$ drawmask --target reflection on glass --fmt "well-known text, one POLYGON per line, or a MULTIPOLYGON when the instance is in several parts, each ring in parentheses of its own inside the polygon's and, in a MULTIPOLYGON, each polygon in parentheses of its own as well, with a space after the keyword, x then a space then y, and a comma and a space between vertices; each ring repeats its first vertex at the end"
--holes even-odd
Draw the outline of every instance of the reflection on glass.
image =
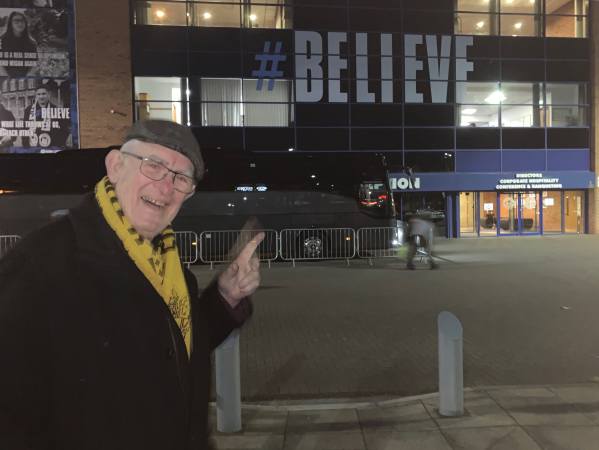
POLYGON ((516 13, 533 14, 541 11, 538 11, 542 3, 542 0, 500 0, 500 9, 501 13, 516 13))
POLYGON ((541 122, 541 109, 532 105, 501 105, 501 122, 503 127, 531 127, 540 126, 541 122))
MULTIPOLYGON (((292 8, 281 5, 252 4, 250 5, 244 5, 242 10, 243 18, 243 26, 247 28, 259 28, 282 29, 287 29, 292 28, 293 24, 292 19, 292 8)), ((259 3, 269 3, 260 1, 259 3)))
POLYGON ((497 217, 496 204, 497 194, 494 192, 479 192, 479 208, 480 216, 479 220, 480 224, 480 235, 497 235, 497 217))
POLYGON ((548 111, 549 115, 548 120, 548 126, 553 127, 565 127, 588 126, 587 111, 587 107, 569 106, 549 106, 548 111))
POLYGON ((191 5, 190 14, 190 22, 193 26, 208 27, 224 27, 239 28, 241 23, 241 8, 239 4, 195 3, 191 5))
POLYGON ((584 193, 581 191, 565 191, 564 196, 564 217, 565 233, 584 233, 584 216, 583 205, 584 201, 583 198, 584 193))
POLYGON ((509 193, 500 193, 500 233, 518 233, 518 193, 507 192, 509 193))
POLYGON ((498 106, 492 105, 457 105, 457 112, 459 120, 458 119, 459 126, 466 127, 497 127, 498 125, 499 110, 498 106))
POLYGON ((157 25, 180 26, 187 26, 186 3, 180 3, 151 1, 146 2, 137 2, 135 5, 135 23, 141 25, 157 25))
POLYGON ((583 83, 547 83, 546 88, 546 100, 548 105, 571 105, 586 104, 586 85, 583 83))
POLYGON ((497 14, 464 13, 456 13, 454 20, 455 21, 454 30, 455 34, 480 35, 493 35, 497 34, 497 14))
POLYGON ((543 233, 558 233, 562 231, 562 223, 561 219, 562 215, 561 210, 561 192, 557 191, 546 191, 542 193, 543 200, 542 204, 543 212, 543 233))
POLYGON ((547 15, 545 20, 546 22, 546 28, 545 32, 547 37, 563 37, 582 38, 587 37, 587 20, 586 16, 573 16, 551 15, 547 15))
POLYGON ((456 0, 456 11, 479 12, 489 12, 496 11, 497 7, 496 4, 497 0, 456 0))
POLYGON ((520 194, 520 221, 523 233, 535 233, 539 231, 539 218, 540 210, 538 207, 538 192, 525 192, 520 194))
POLYGON ((496 82, 456 82, 456 103, 469 104, 480 104, 484 105, 489 103, 487 100, 491 95, 499 89, 499 84, 496 82))
POLYGON ((288 127, 293 120, 293 108, 290 108, 289 104, 278 103, 274 104, 262 103, 246 103, 243 104, 244 108, 244 125, 249 126, 288 127))
POLYGON ((537 15, 510 15, 502 14, 500 19, 501 25, 501 36, 540 36, 542 27, 540 26, 541 22, 541 16, 537 15))
POLYGON ((460 235, 476 235, 475 206, 476 192, 460 192, 460 235))
POLYGON ((181 102, 157 101, 145 101, 143 93, 138 96, 139 100, 135 102, 135 108, 136 120, 155 119, 160 119, 174 121, 180 124, 183 124, 183 109, 185 104, 181 102))

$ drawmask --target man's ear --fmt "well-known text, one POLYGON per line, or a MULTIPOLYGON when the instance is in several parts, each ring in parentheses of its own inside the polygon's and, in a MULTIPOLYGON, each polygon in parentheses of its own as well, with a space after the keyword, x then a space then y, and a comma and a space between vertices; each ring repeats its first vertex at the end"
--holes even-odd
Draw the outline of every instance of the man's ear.
POLYGON ((107 175, 111 183, 115 184, 118 180, 121 172, 123 168, 124 161, 121 152, 118 150, 112 150, 105 156, 105 163, 106 167, 107 175))

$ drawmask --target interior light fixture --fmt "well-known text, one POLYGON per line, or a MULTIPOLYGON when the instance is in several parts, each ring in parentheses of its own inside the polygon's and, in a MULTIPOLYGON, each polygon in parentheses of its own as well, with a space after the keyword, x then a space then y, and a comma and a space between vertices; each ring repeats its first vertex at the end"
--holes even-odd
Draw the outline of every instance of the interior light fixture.
POLYGON ((257 15, 255 14, 250 14, 249 17, 250 21, 256 21, 257 19, 257 15))
POLYGON ((158 17, 160 19, 164 18, 166 14, 164 10, 158 9, 155 13, 156 17, 158 17))
POLYGON ((463 109, 462 110, 462 115, 471 115, 477 112, 477 109, 475 108, 465 108, 463 109))
POLYGON ((523 24, 521 23, 523 22, 517 22, 514 24, 514 28, 517 28, 515 29, 519 30, 521 29, 523 24))
POLYGON ((294 148, 288 148, 289 153, 290 152, 294 151, 294 148))
POLYGON ((485 22, 484 21, 480 21, 476 23, 476 27, 479 29, 483 28, 485 26, 485 22))
POLYGON ((205 20, 207 20, 211 19, 212 15, 210 12, 204 12, 203 15, 202 15, 205 20))
POLYGON ((505 100, 506 98, 504 94, 499 90, 493 91, 490 95, 485 98, 485 102, 491 104, 498 104, 505 100))
POLYGON ((529 0, 530 4, 534 5, 536 2, 536 0, 529 0))

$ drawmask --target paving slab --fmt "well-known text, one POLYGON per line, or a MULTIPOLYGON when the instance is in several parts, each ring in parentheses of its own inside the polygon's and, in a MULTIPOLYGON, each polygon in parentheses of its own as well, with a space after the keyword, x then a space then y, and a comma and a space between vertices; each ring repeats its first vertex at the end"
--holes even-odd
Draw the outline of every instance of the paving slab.
POLYGON ((284 443, 284 434, 256 433, 242 433, 228 434, 214 433, 212 437, 213 442, 217 450, 282 450, 284 443))
POLYGON ((599 427, 595 426, 591 427, 525 427, 526 431, 539 443, 544 450, 595 450, 599 449, 599 427))
POLYGON ((575 405, 567 403, 549 388, 539 387, 541 388, 519 388, 496 390, 490 390, 489 394, 507 413, 511 415, 518 424, 523 426, 532 425, 575 426, 588 426, 593 425, 593 421, 578 410, 575 405))
POLYGON ((485 392, 472 391, 474 392, 466 392, 464 396, 464 415, 460 417, 444 417, 439 415, 438 411, 439 403, 438 398, 432 399, 427 399, 423 402, 429 413, 441 429, 482 427, 512 426, 516 424, 512 417, 492 398, 485 392))
POLYGON ((299 433, 287 433, 285 441, 284 450, 366 450, 362 433, 358 431, 320 431, 322 432, 299 433))
POLYGON ((365 429, 364 434, 368 450, 452 450, 452 448, 440 431, 401 431, 385 429, 365 429))
POLYGON ((569 386, 553 387, 550 389, 557 394, 561 398, 565 401, 575 406, 578 410, 591 419, 594 423, 599 425, 599 385, 595 384, 590 385, 569 386))
POLYGON ((369 428, 387 428, 394 429, 398 431, 412 431, 439 430, 435 422, 427 411, 422 402, 417 402, 404 405, 362 408, 357 410, 362 429, 369 428))
POLYGON ((320 431, 346 431, 359 430, 360 426, 356 410, 352 409, 342 409, 338 410, 295 411, 289 412, 287 423, 287 433, 300 433, 320 431))
POLYGON ((467 450, 543 450, 522 428, 515 426, 509 426, 505 427, 488 427, 451 429, 443 431, 445 437, 454 449, 467 450))

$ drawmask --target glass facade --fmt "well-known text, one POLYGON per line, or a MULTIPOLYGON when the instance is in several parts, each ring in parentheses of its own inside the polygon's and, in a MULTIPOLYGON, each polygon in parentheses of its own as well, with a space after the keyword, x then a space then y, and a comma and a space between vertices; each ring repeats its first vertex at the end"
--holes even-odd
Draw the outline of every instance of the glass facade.
POLYGON ((444 227, 450 235, 483 236, 585 232, 586 183, 510 189, 468 186, 462 192, 455 187, 465 175, 481 174, 495 180, 529 172, 548 177, 574 172, 588 174, 591 170, 591 69, 588 21, 589 0, 448 0, 392 1, 338 0, 156 1, 134 1, 132 46, 136 117, 168 118, 191 126, 205 152, 373 152, 386 154, 390 172, 409 169, 416 174, 451 174, 454 180, 430 191, 397 192, 400 215, 404 218, 416 210, 442 211, 444 227))

